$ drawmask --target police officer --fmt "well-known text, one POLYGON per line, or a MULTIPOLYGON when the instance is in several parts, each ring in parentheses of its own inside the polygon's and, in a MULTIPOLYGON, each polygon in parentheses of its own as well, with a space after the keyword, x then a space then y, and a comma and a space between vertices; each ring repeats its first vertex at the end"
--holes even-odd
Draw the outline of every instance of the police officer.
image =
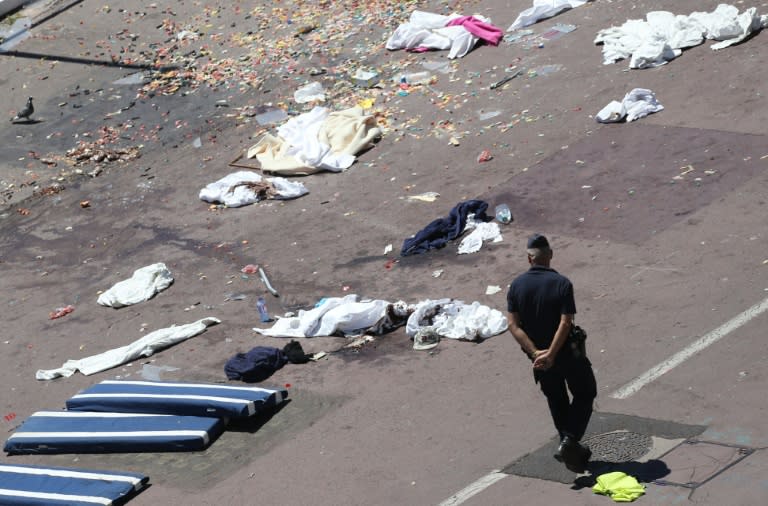
POLYGON ((530 268, 512 282, 507 295, 507 303, 510 316, 510 331, 533 363, 533 375, 547 399, 549 409, 560 439, 560 444, 554 458, 564 463, 568 469, 578 473, 584 472, 592 452, 579 443, 585 432, 593 410, 593 401, 597 393, 596 381, 590 362, 583 351, 583 346, 573 346, 567 341, 576 311, 573 286, 570 280, 550 267, 553 253, 546 236, 534 233, 527 241, 527 255, 530 268))

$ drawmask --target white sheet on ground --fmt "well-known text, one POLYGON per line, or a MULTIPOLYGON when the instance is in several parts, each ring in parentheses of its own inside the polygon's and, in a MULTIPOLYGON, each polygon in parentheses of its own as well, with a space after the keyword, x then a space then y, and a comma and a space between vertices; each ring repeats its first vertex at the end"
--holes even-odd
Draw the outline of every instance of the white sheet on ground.
POLYGON ((174 281, 173 276, 164 263, 155 263, 136 270, 130 278, 117 283, 98 297, 97 304, 118 308, 131 305, 148 300, 157 293, 169 287, 174 281))
MULTIPOLYGON (((451 26, 445 26, 449 21, 461 16, 456 13, 446 16, 417 10, 413 10, 408 22, 400 24, 396 30, 391 34, 386 43, 386 50, 411 49, 422 47, 438 50, 450 49, 448 59, 462 58, 477 44, 479 39, 461 25, 451 26)), ((490 19, 474 13, 473 17, 483 22, 490 23, 490 19)))
POLYGON ((714 51, 742 41, 753 33, 768 26, 768 15, 757 16, 755 7, 747 9, 741 14, 735 6, 720 4, 711 12, 694 12, 689 15, 678 15, 665 11, 654 11, 647 14, 645 20, 636 19, 627 21, 620 27, 611 27, 599 31, 594 41, 597 44, 603 44, 603 64, 610 64, 622 59, 630 58, 629 67, 634 69, 650 68, 665 64, 682 53, 682 49, 698 45, 708 39, 722 41, 711 46, 714 51))
POLYGON ((412 339, 420 329, 431 327, 442 337, 474 341, 491 337, 507 330, 508 324, 506 316, 500 311, 481 304, 476 301, 471 304, 466 304, 462 301, 447 299, 428 300, 417 303, 415 311, 410 315, 406 324, 406 334, 412 339))
POLYGON ((285 179, 281 177, 275 177, 263 178, 260 174, 250 171, 239 171, 230 174, 217 181, 209 184, 200 191, 199 198, 205 202, 222 203, 229 207, 238 207, 252 204, 259 201, 259 197, 255 191, 242 183, 259 183, 263 180, 271 184, 277 193, 273 198, 287 200, 297 198, 309 192, 302 183, 285 179))
POLYGON ((533 24, 541 20, 554 16, 562 11, 581 6, 585 4, 589 0, 534 0, 532 7, 521 12, 515 20, 506 31, 513 31, 533 24))
POLYGON ((263 335, 275 337, 307 337, 330 336, 338 333, 349 334, 374 327, 381 322, 386 315, 386 310, 389 302, 382 300, 358 301, 357 294, 351 294, 344 297, 328 297, 318 306, 308 311, 300 310, 297 316, 279 318, 270 329, 253 328, 254 331, 263 335))
MULTIPOLYGON (((330 336, 339 333, 349 335, 369 331, 376 333, 387 316, 387 307, 393 303, 382 300, 359 301, 357 295, 353 294, 341 298, 329 297, 316 307, 307 311, 300 310, 297 316, 280 318, 269 329, 253 328, 254 332, 273 337, 288 337, 292 338, 330 336)), ((420 328, 429 328, 438 333, 441 337, 470 340, 484 339, 503 332, 507 330, 507 319, 501 312, 476 302, 469 304, 448 298, 436 300, 425 300, 414 306, 410 306, 401 301, 394 303, 398 313, 404 315, 406 309, 411 313, 406 322, 406 332, 409 337, 413 338, 420 328)))
POLYGON ((608 123, 619 122, 626 118, 627 123, 664 109, 663 105, 657 100, 655 95, 650 89, 636 88, 625 95, 624 99, 620 102, 616 101, 612 101, 597 113, 596 120, 602 123, 608 123))
POLYGON ((156 330, 129 345, 107 351, 100 354, 76 360, 67 360, 60 369, 44 370, 37 370, 36 379, 41 380, 49 380, 61 377, 69 377, 79 370, 83 375, 89 375, 104 371, 141 357, 148 357, 159 351, 202 333, 209 326, 220 323, 219 319, 212 317, 207 317, 193 323, 156 330))

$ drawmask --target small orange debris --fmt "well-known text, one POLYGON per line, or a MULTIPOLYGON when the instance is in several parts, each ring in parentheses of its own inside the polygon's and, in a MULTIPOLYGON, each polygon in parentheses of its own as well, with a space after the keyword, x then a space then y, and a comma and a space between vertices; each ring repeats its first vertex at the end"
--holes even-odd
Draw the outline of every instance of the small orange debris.
POLYGON ((491 160, 493 157, 489 150, 484 150, 478 155, 477 159, 478 163, 486 162, 491 160))
POLYGON ((74 311, 74 306, 70 305, 66 305, 68 306, 61 307, 50 313, 49 318, 54 319, 60 318, 74 311))

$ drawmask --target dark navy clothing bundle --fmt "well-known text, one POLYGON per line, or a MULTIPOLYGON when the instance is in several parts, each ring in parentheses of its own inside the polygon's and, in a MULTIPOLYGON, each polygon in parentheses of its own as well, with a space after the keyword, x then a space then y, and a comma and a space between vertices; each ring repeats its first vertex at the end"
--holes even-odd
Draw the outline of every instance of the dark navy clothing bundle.
POLYGON ((266 380, 276 371, 280 369, 288 362, 296 364, 307 363, 310 359, 310 355, 305 354, 299 342, 292 340, 281 349, 273 347, 261 346, 254 347, 246 353, 238 353, 227 361, 225 365, 225 372, 229 380, 241 380, 247 382, 258 382, 266 380))
POLYGON ((401 256, 424 253, 430 250, 444 247, 448 242, 457 238, 462 234, 466 226, 468 215, 473 213, 476 220, 486 222, 493 219, 485 214, 488 207, 486 202, 479 200, 469 200, 458 204, 452 209, 447 217, 436 219, 412 237, 405 240, 401 250, 401 256))

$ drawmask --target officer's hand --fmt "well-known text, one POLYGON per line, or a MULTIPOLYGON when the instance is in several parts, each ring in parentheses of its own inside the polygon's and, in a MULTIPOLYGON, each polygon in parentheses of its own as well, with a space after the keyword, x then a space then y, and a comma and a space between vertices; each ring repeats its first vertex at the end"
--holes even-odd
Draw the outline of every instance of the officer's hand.
POLYGON ((533 364, 533 368, 537 370, 546 370, 550 368, 553 363, 553 359, 550 355, 548 350, 538 351, 533 364))

